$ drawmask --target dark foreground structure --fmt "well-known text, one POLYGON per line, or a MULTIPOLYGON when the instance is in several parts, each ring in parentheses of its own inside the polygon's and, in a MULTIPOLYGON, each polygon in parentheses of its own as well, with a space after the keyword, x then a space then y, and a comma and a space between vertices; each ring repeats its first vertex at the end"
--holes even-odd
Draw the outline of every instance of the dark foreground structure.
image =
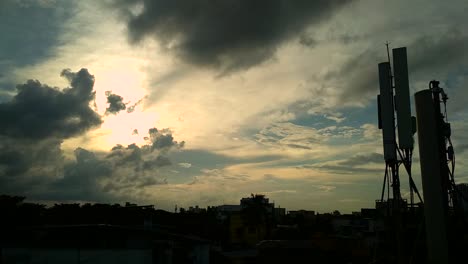
MULTIPOLYGON (((377 201, 376 208, 363 209, 359 212, 344 215, 337 211, 324 214, 303 210, 286 212, 285 208, 276 208, 261 194, 242 199, 240 205, 227 205, 205 208, 195 207, 175 213, 157 210, 152 206, 92 204, 58 204, 51 207, 24 202, 24 197, 0 196, 0 264, 22 263, 26 264, 39 263, 159 263, 163 264, 194 263, 330 263, 427 263, 427 252, 423 206, 419 205, 409 209, 400 215, 404 236, 399 237, 401 248, 396 248, 394 220, 390 203, 377 201), (406 262, 399 262, 394 252, 401 252, 400 258, 406 262)), ((453 248, 460 256, 468 244, 465 230, 459 229, 452 241, 456 241, 453 248)), ((463 195, 468 194, 468 185, 460 184, 459 189, 463 195)))
POLYGON ((27 227, 11 229, 7 232, 3 232, 2 263, 137 263, 159 263, 163 264, 178 263, 209 263, 210 244, 206 241, 192 237, 177 235, 156 230, 132 227, 107 225, 77 225, 69 226, 60 226, 27 227))
POLYGON ((451 138, 451 127, 447 117, 447 106, 448 96, 436 80, 429 81, 429 88, 418 91, 414 95, 417 118, 411 115, 407 55, 405 47, 393 49, 393 71, 387 42, 388 62, 378 63, 380 93, 377 98, 378 106, 379 127, 382 131, 383 150, 385 163, 385 171, 381 197, 377 207, 387 211, 383 218, 384 226, 384 247, 380 246, 375 260, 384 263, 457 263, 463 258, 462 250, 467 244, 467 220, 464 206, 468 198, 455 183, 455 153, 451 138), (414 143, 413 135, 418 131, 419 154, 424 202, 413 180, 411 167, 414 143), (402 197, 400 189, 401 180, 400 167, 404 168, 409 180, 409 203, 402 197), (418 196, 419 202, 415 208, 414 193, 418 196), (397 140, 396 127, 398 131, 398 143, 397 140))

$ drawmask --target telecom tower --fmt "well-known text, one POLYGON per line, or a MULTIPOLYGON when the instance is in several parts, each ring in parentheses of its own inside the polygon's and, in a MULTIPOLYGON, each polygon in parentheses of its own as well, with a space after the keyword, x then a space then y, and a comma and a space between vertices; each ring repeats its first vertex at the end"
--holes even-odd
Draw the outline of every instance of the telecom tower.
POLYGON ((413 147, 414 143, 413 136, 416 131, 416 126, 415 117, 411 116, 407 59, 406 47, 393 49, 393 75, 390 60, 390 56, 387 45, 388 62, 383 62, 378 64, 379 74, 380 93, 377 97, 379 118, 379 129, 382 129, 384 156, 386 166, 381 196, 379 203, 380 207, 386 206, 388 214, 397 214, 407 209, 407 201, 402 199, 400 188, 400 182, 399 167, 403 165, 408 175, 410 194, 410 208, 414 208, 414 193, 418 194, 419 202, 423 202, 412 177, 411 171, 413 147), (397 145, 395 127, 397 127, 398 135, 398 143, 397 145), (397 117, 395 125, 395 111, 397 117), (385 203, 385 192, 387 193, 386 201, 385 203))
MULTIPOLYGON (((428 263, 456 263, 457 255, 464 251, 462 247, 467 244, 467 239, 463 237, 467 224, 458 201, 460 197, 454 179, 455 155, 451 139, 451 129, 447 119, 446 105, 448 97, 437 81, 433 80, 429 84, 429 89, 414 93, 417 116, 418 137, 422 184, 424 193, 424 207, 417 207, 424 210, 426 235, 427 257, 428 263)), ((416 131, 416 118, 411 116, 407 59, 406 47, 393 49, 393 74, 390 59, 389 48, 387 43, 387 50, 388 62, 383 62, 378 64, 380 91, 378 98, 379 128, 382 129, 384 157, 386 165, 381 197, 377 202, 377 208, 386 209, 387 223, 387 230, 390 234, 390 255, 395 257, 397 263, 407 263, 408 259, 412 259, 411 253, 408 249, 408 241, 412 239, 413 243, 421 238, 404 235, 409 227, 405 225, 410 217, 415 217, 414 210, 414 192, 419 197, 419 205, 423 204, 421 196, 413 180, 411 172, 412 158, 414 141, 413 136, 416 131), (408 174, 410 194, 410 204, 402 198, 400 190, 400 179, 399 168, 402 164, 408 174), (398 144, 396 138, 396 129, 398 133, 398 144), (385 202, 385 191, 387 195, 385 202)))
POLYGON ((411 215, 414 216, 414 193, 418 194, 419 204, 422 204, 422 199, 412 177, 411 171, 414 142, 413 136, 416 131, 415 117, 411 117, 407 55, 405 47, 393 49, 393 73, 390 61, 390 54, 387 42, 387 51, 388 61, 378 64, 379 74, 380 93, 377 98, 378 103, 379 127, 382 131, 385 166, 385 172, 380 200, 376 201, 376 207, 380 213, 384 212, 385 218, 386 243, 384 247, 388 256, 392 258, 394 263, 407 263, 410 253, 411 244, 415 241, 415 237, 409 238, 406 232, 409 228, 403 219, 407 219, 409 206, 411 215), (402 197, 400 189, 400 168, 402 164, 408 175, 410 195, 410 204, 402 197), (398 144, 396 139, 398 131, 398 144))

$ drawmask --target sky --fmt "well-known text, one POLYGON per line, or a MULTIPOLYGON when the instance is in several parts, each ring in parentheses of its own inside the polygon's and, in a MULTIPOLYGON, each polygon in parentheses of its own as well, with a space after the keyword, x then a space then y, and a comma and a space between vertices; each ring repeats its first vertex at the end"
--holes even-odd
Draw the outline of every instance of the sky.
MULTIPOLYGON (((429 80, 438 79, 448 95, 448 114, 457 161, 455 176, 457 182, 468 182, 468 129, 466 104, 468 100, 468 2, 464 0, 442 1, 431 0, 397 1, 365 0, 296 1, 282 0, 227 0, 223 1, 139 0, 72 1, 68 0, 0 0, 0 193, 26 196, 29 200, 49 204, 65 202, 89 202, 154 204, 158 208, 172 211, 176 207, 238 204, 240 199, 254 193, 264 194, 278 206, 291 210, 304 209, 326 212, 337 210, 348 212, 373 207, 380 195, 385 166, 382 153, 381 131, 377 127, 378 63, 387 61, 386 42, 393 48, 407 47, 411 95, 428 87, 429 80)), ((417 184, 421 190, 417 143, 416 139, 413 173, 417 184)), ((402 194, 408 198, 407 175, 401 172, 402 194)))

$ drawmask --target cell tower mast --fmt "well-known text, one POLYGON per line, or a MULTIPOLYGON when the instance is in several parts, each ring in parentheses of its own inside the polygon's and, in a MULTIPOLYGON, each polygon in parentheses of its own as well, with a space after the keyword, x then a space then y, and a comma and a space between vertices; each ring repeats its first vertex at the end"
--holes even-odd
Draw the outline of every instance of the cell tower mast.
POLYGON ((391 254, 397 259, 398 263, 406 263, 404 243, 405 243, 402 221, 402 215, 408 210, 408 202, 401 197, 399 168, 402 164, 407 172, 409 180, 410 198, 410 207, 413 212, 414 202, 414 192, 418 195, 421 204, 422 200, 411 175, 411 163, 414 143, 413 136, 416 130, 415 119, 411 115, 407 59, 405 47, 393 49, 393 74, 390 60, 389 43, 386 43, 388 61, 379 63, 378 67, 379 71, 379 75, 380 93, 377 98, 379 114, 379 129, 382 129, 383 145, 385 165, 385 171, 381 197, 376 204, 377 209, 384 209, 388 218, 391 230, 394 237, 393 249, 391 254), (398 129, 398 143, 397 145, 396 126, 398 129), (387 196, 385 201, 385 192, 387 192, 387 196))
MULTIPOLYGON (((448 97, 437 81, 433 80, 429 84, 429 88, 415 93, 415 101, 417 117, 418 137, 422 184, 424 192, 424 204, 417 188, 413 180, 411 171, 414 142, 413 136, 416 131, 416 118, 411 115, 407 55, 405 47, 392 49, 393 59, 393 73, 390 60, 389 43, 386 43, 388 62, 378 63, 380 92, 377 98, 378 103, 379 127, 382 131, 385 166, 385 171, 381 197, 376 204, 377 209, 386 209, 385 224, 389 240, 386 245, 391 247, 384 252, 395 258, 394 262, 407 263, 408 257, 412 254, 409 247, 405 247, 411 239, 411 235, 405 235, 404 229, 410 230, 412 226, 404 226, 420 212, 424 213, 426 233, 425 237, 428 254, 428 263, 458 263, 457 259, 462 252, 459 241, 464 240, 466 245, 467 239, 463 237, 466 230, 467 223, 460 205, 463 198, 459 192, 454 180, 455 156, 451 140, 451 129, 447 119, 446 104, 448 97), (409 204, 401 197, 399 168, 401 164, 405 167, 409 180, 410 200, 409 204), (414 193, 419 197, 419 210, 415 210, 414 193), (398 144, 396 138, 396 129, 398 133, 398 144), (385 191, 387 196, 385 201, 385 191)), ((419 238, 412 237, 414 246, 419 238)))
POLYGON ((399 166, 403 165, 408 173, 410 194, 410 208, 414 207, 414 194, 415 192, 418 196, 421 203, 422 199, 412 178, 411 169, 413 146, 414 144, 413 135, 416 131, 415 118, 411 116, 407 59, 406 51, 405 47, 393 49, 393 75, 390 60, 389 43, 386 42, 388 62, 383 62, 379 64, 379 73, 380 95, 378 95, 379 117, 379 129, 382 129, 384 156, 386 166, 380 202, 383 204, 385 196, 385 191, 387 191, 387 204, 388 209, 393 208, 394 213, 402 210, 406 210, 406 202, 401 198, 400 183, 399 166), (395 111, 397 116, 398 140, 398 145, 396 140, 395 125, 395 111), (392 198, 390 198, 390 185, 392 188, 392 198))

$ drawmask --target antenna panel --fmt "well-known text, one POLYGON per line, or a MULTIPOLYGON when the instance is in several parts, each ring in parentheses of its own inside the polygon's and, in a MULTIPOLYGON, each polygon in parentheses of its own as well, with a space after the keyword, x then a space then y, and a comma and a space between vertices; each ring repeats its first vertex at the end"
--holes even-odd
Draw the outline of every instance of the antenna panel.
POLYGON ((397 115, 398 138, 399 142, 399 149, 412 149, 414 144, 412 122, 410 105, 409 84, 408 72, 407 57, 406 46, 405 47, 393 49, 393 56, 395 88, 395 108, 397 115))
POLYGON ((384 62, 378 64, 379 73, 380 95, 380 115, 383 137, 384 157, 386 161, 396 160, 396 152, 394 120, 393 99, 393 94, 391 85, 390 74, 390 66, 389 62, 384 62))

